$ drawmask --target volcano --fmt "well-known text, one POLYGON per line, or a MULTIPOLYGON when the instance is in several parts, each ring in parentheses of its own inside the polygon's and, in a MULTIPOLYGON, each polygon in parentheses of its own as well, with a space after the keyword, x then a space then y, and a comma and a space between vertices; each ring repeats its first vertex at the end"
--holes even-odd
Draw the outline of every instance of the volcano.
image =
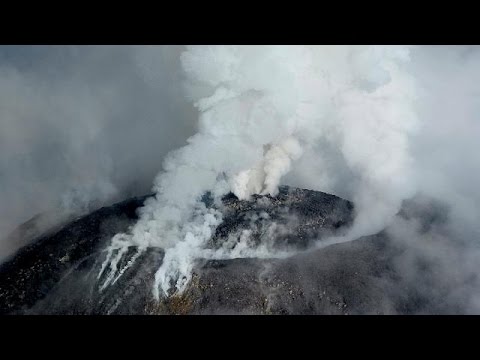
MULTIPOLYGON (((354 207, 351 202, 325 193, 282 186, 277 196, 255 196, 250 200, 239 200, 232 194, 223 197, 223 221, 210 241, 209 247, 220 246, 231 236, 245 230, 251 231, 253 241, 263 242, 268 224, 279 224, 289 230, 270 233, 269 238, 278 249, 294 249, 294 255, 284 258, 240 258, 224 260, 198 260, 191 280, 184 292, 157 300, 152 296, 152 286, 156 269, 161 265, 164 254, 162 249, 152 248, 142 253, 116 282, 102 289, 104 275, 98 277, 110 239, 117 233, 126 231, 138 218, 137 211, 150 195, 134 198, 100 209, 53 230, 23 247, 0 266, 0 313, 5 314, 382 314, 459 313, 463 310, 448 295, 451 289, 432 281, 425 281, 428 291, 411 285, 395 264, 405 251, 405 245, 391 238, 385 231, 350 242, 316 249, 313 244, 328 236, 343 234, 353 222, 354 207)), ((425 227, 442 220, 442 214, 425 207, 420 212, 417 205, 415 216, 422 220, 425 227)), ((426 262, 420 275, 428 280, 433 270, 426 262)), ((132 257, 136 250, 132 247, 122 261, 124 266, 132 257)), ((402 210, 397 216, 405 216, 413 213, 402 210)))

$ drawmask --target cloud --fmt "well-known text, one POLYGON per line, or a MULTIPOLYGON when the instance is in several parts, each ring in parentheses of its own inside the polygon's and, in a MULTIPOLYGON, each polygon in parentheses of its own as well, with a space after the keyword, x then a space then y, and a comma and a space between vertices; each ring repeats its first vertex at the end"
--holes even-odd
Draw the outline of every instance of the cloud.
POLYGON ((182 145, 195 130, 196 123, 194 110, 183 94, 180 67, 178 56, 183 47, 79 46, 2 46, 0 50, 0 199, 0 242, 5 251, 0 250, 0 256, 4 258, 16 245, 6 243, 5 236, 19 224, 37 214, 52 211, 57 212, 59 221, 65 213, 81 213, 119 199, 148 192, 165 155, 169 151, 182 145))
MULTIPOLYGON (((0 49, 0 191, 0 230, 2 234, 37 213, 59 207, 64 212, 83 212, 112 201, 148 191, 153 183, 154 196, 140 211, 140 220, 128 233, 115 235, 105 267, 115 279, 120 254, 126 247, 159 247, 166 250, 164 265, 157 271, 155 292, 159 297, 174 289, 181 291, 187 284, 194 261, 200 257, 274 255, 263 247, 251 248, 247 233, 239 237, 233 252, 208 248, 208 239, 222 220, 220 197, 231 191, 246 200, 254 194, 275 194, 280 183, 333 193, 355 202, 356 216, 351 232, 340 238, 320 239, 322 244, 349 241, 398 225, 395 219, 406 200, 419 195, 439 200, 450 207, 447 227, 427 235, 408 222, 404 233, 392 229, 395 238, 406 239, 412 256, 429 257, 445 274, 450 266, 467 278, 473 267, 456 263, 471 264, 479 242, 480 195, 477 189, 480 179, 480 159, 478 155, 478 137, 480 133, 478 89, 480 52, 478 47, 430 46, 249 46, 111 47, 4 47, 0 49), (419 245, 426 238, 449 238, 453 257, 436 255, 436 241, 424 248, 419 245), (208 190, 213 197, 215 209, 205 207, 201 199, 208 190)), ((406 270, 408 261, 399 260, 399 269, 406 270)), ((477 309, 473 301, 468 308, 477 309)))

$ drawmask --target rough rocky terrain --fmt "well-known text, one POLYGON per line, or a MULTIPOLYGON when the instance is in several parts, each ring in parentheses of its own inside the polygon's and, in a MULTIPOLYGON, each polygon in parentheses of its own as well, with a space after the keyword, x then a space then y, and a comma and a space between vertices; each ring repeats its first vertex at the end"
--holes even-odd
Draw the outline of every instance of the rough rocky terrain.
MULTIPOLYGON (((20 250, 0 266, 0 314, 348 314, 433 313, 456 312, 454 304, 446 304, 443 295, 448 289, 438 289, 438 297, 432 298, 410 286, 396 270, 395 258, 405 250, 384 233, 321 249, 306 251, 314 240, 345 231, 352 222, 353 204, 337 197, 319 192, 282 187, 277 197, 257 196, 250 201, 240 201, 231 194, 224 198, 224 220, 209 245, 218 247, 229 236, 250 228, 256 241, 263 241, 271 220, 289 230, 270 233, 269 238, 279 249, 296 248, 300 253, 285 259, 240 258, 231 260, 198 261, 192 280, 184 293, 158 302, 152 297, 152 282, 155 271, 162 262, 163 252, 159 249, 151 249, 142 254, 117 282, 101 291, 102 278, 97 279, 101 264, 105 258, 105 249, 114 234, 126 231, 137 217, 136 211, 148 196, 132 199, 95 211, 45 235, 20 250)), ((437 289, 439 285, 432 283, 432 289, 437 289)), ((132 249, 125 262, 136 250, 132 249)))

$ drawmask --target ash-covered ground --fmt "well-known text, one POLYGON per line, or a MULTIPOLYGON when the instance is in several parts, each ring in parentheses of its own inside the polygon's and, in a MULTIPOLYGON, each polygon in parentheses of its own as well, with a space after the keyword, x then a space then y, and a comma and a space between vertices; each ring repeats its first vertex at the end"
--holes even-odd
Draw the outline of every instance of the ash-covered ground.
MULTIPOLYGON (((428 257, 416 259, 414 284, 410 274, 404 273, 404 258, 408 251, 408 241, 400 241, 384 232, 353 241, 312 250, 313 243, 327 237, 344 233, 353 222, 354 204, 335 196, 319 192, 285 187, 281 187, 279 196, 254 196, 251 201, 241 201, 231 194, 224 198, 224 220, 210 241, 210 247, 219 246, 230 237, 244 230, 251 230, 254 241, 264 241, 270 223, 275 222, 282 231, 270 232, 268 237, 278 249, 290 249, 295 255, 282 259, 241 258, 228 260, 198 260, 193 277, 184 293, 158 301, 153 298, 152 288, 154 273, 162 263, 163 250, 150 248, 136 260, 115 283, 102 290, 103 277, 97 278, 111 238, 117 233, 127 231, 137 218, 137 210, 149 196, 131 199, 96 211, 51 231, 20 250, 0 266, 0 313, 5 314, 426 314, 465 313, 465 300, 458 291, 460 285, 454 281, 440 281, 441 277, 435 276, 436 266, 428 257)), ((398 217, 415 217, 419 219, 424 232, 436 224, 444 221, 445 213, 427 206, 421 207, 407 203, 398 217)), ((130 260, 136 250, 132 248, 120 267, 130 260)))

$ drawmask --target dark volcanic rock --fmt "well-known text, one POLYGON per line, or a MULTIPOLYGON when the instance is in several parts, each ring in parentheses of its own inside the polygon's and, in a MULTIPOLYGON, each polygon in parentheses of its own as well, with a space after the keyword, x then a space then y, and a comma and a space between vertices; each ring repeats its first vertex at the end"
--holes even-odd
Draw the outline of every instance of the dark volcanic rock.
MULTIPOLYGON (((76 220, 52 234, 44 236, 21 250, 13 257, 0 266, 0 313, 7 314, 266 314, 308 314, 409 313, 442 311, 432 305, 429 299, 408 288, 394 269, 395 256, 403 251, 383 233, 348 243, 335 245, 319 250, 302 252, 287 259, 240 259, 216 261, 199 261, 187 290, 157 303, 152 296, 153 275, 162 262, 163 254, 162 250, 150 249, 142 254, 114 285, 101 289, 105 275, 97 279, 101 265, 105 258, 105 249, 114 234, 127 231, 137 217, 136 211, 147 197, 141 197, 125 201, 76 220)), ((276 234, 274 240, 277 247, 304 250, 316 239, 344 231, 352 221, 353 205, 337 197, 319 192, 281 187, 278 197, 256 196, 250 201, 240 201, 231 194, 223 199, 224 222, 219 226, 209 246, 219 246, 225 238, 245 229, 251 230, 255 241, 263 241, 265 230, 272 222, 285 225, 290 231, 276 234)), ((133 247, 122 261, 126 263, 136 253, 133 247)))
MULTIPOLYGON (((70 282, 70 277, 75 277, 75 280, 81 281, 83 274, 91 271, 93 265, 101 261, 102 251, 109 239, 119 231, 124 231, 137 218, 136 209, 142 205, 146 197, 128 200, 110 207, 98 210, 65 226, 52 235, 47 235, 39 239, 23 248, 9 260, 0 265, 0 313, 18 313, 27 312, 40 301, 51 297, 56 288, 65 289, 64 294, 73 291, 72 300, 76 294, 75 284, 70 282)), ((63 309, 61 305, 52 312, 68 312, 75 313, 77 305, 74 305, 72 309, 63 309)), ((82 295, 88 296, 88 292, 82 295)))
POLYGON ((279 193, 276 197, 255 195, 250 201, 240 201, 232 193, 222 200, 225 206, 222 210, 224 217, 222 224, 217 228, 216 235, 212 240, 213 246, 221 241, 230 234, 234 233, 238 230, 248 229, 252 231, 252 237, 258 242, 264 241, 263 234, 270 230, 273 222, 277 231, 273 232, 274 238, 272 239, 276 248, 284 248, 307 249, 315 239, 331 235, 347 228, 353 220, 353 204, 333 195, 307 190, 284 187, 279 188, 279 193))

